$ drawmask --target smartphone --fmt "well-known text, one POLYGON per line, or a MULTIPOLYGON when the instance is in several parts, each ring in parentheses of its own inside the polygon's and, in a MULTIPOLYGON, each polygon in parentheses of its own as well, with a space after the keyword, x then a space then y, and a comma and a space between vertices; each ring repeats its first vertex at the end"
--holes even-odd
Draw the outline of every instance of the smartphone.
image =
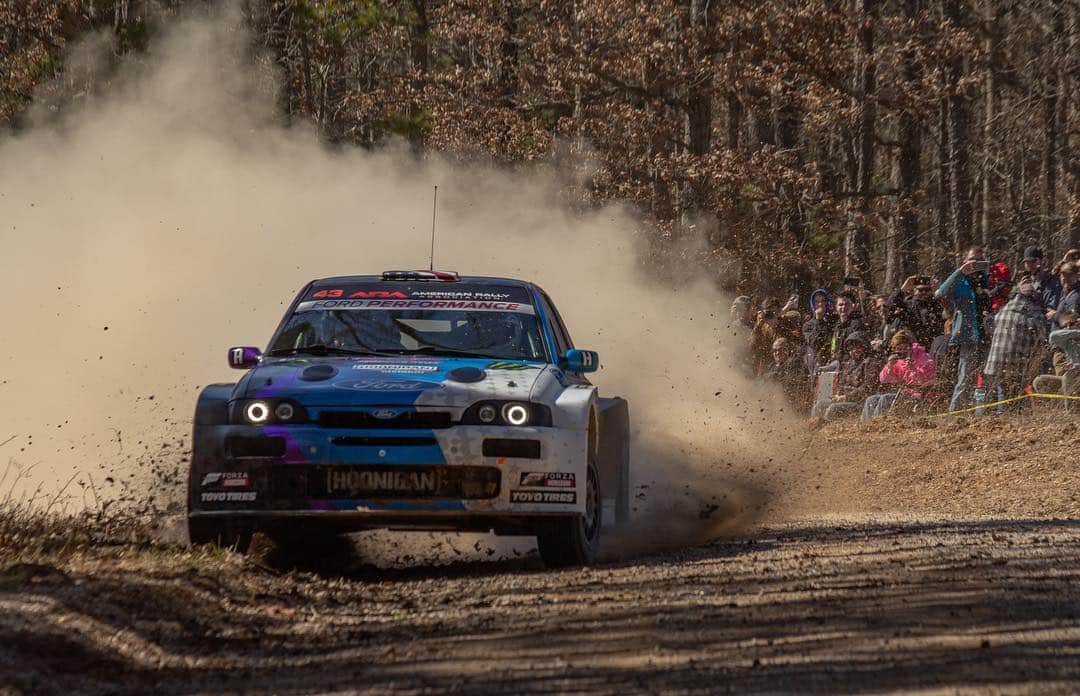
POLYGON ((989 261, 984 260, 980 261, 974 261, 973 266, 974 270, 985 272, 989 270, 991 265, 989 261))
POLYGON ((843 282, 844 286, 857 287, 861 285, 861 279, 856 277, 844 277, 843 282))

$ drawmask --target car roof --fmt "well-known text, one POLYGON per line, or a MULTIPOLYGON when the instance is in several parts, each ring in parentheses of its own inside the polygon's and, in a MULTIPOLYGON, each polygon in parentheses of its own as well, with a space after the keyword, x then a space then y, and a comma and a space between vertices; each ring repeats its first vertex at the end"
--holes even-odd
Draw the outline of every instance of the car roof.
POLYGON ((518 279, 480 276, 460 276, 457 281, 419 280, 383 280, 382 275, 352 275, 348 276, 339 276, 312 280, 312 286, 319 287, 348 284, 387 283, 431 283, 435 285, 442 285, 451 286, 458 283, 463 284, 523 287, 528 288, 536 287, 534 283, 518 279))

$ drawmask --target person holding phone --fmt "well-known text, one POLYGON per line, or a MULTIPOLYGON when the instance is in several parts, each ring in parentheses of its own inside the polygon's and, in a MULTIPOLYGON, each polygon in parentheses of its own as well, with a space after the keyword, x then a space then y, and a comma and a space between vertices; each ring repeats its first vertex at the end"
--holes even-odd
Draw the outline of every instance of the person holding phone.
POLYGON ((989 263, 985 258, 982 248, 975 246, 967 251, 960 266, 952 272, 934 293, 936 298, 949 300, 954 308, 949 346, 956 349, 958 355, 957 379, 949 404, 949 411, 962 409, 971 403, 979 371, 985 361, 984 338, 981 327, 991 301, 987 291, 989 263))
POLYGON ((931 346, 934 340, 943 330, 943 321, 939 301, 934 298, 936 284, 930 276, 908 276, 901 287, 886 299, 886 308, 890 316, 895 317, 896 329, 906 328, 914 334, 919 344, 925 347, 931 346))

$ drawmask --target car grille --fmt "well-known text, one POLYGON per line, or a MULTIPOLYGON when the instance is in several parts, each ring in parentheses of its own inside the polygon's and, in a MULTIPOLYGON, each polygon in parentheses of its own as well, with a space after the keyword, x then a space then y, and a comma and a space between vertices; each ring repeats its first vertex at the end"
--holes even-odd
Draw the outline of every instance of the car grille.
POLYGON ((331 438, 334 445, 349 446, 366 446, 383 447, 406 446, 430 446, 437 445, 438 441, 432 437, 366 437, 345 436, 331 438))
POLYGON ((369 412, 361 411, 323 411, 319 414, 318 421, 320 427, 342 429, 444 429, 452 426, 452 419, 449 412, 405 412, 391 418, 377 418, 369 412))
POLYGON ((272 497, 280 500, 301 498, 324 499, 435 499, 439 498, 460 499, 489 499, 498 496, 501 482, 501 471, 495 467, 473 466, 314 466, 310 467, 276 466, 271 469, 272 497))

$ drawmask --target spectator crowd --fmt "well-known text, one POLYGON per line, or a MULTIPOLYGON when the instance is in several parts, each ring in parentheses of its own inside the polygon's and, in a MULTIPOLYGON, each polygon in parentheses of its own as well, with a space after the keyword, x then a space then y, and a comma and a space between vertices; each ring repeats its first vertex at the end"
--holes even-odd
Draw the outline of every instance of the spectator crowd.
POLYGON ((927 275, 912 275, 889 295, 869 295, 857 280, 849 277, 835 293, 820 287, 809 294, 803 311, 799 296, 791 295, 784 304, 771 296, 756 302, 748 296, 736 297, 731 307, 731 327, 742 343, 741 366, 755 379, 776 383, 797 412, 826 420, 858 415, 866 420, 900 408, 906 413, 974 411, 981 414, 983 404, 991 404, 995 413, 1028 409, 1030 399, 1013 399, 1027 393, 1080 396, 1080 249, 1072 249, 1051 268, 1047 268, 1041 248, 1027 247, 1015 274, 1005 263, 988 261, 981 247, 969 248, 954 271, 941 281, 927 275))

